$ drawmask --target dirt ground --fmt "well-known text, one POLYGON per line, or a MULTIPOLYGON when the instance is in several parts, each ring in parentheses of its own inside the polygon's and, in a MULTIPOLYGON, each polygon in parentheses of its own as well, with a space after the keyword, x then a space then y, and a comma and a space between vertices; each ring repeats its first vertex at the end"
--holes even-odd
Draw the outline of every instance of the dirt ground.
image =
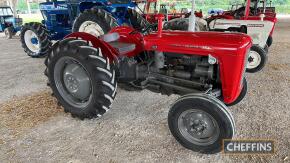
POLYGON ((127 92, 120 89, 113 105, 112 110, 99 119, 80 121, 63 112, 61 108, 57 106, 56 100, 50 96, 50 91, 46 86, 46 80, 43 74, 44 67, 42 59, 31 59, 24 54, 17 38, 9 40, 0 37, 0 92, 0 130, 0 162, 70 162, 74 163, 85 162, 164 162, 290 162, 290 83, 290 18, 279 19, 274 36, 274 43, 270 49, 268 63, 262 72, 255 74, 247 74, 248 86, 248 93, 245 99, 239 104, 230 108, 236 120, 237 131, 236 138, 249 139, 275 139, 276 151, 275 155, 267 156, 229 156, 221 154, 205 155, 187 150, 177 143, 170 133, 167 124, 167 115, 170 104, 179 96, 164 96, 147 91, 135 92, 127 92))

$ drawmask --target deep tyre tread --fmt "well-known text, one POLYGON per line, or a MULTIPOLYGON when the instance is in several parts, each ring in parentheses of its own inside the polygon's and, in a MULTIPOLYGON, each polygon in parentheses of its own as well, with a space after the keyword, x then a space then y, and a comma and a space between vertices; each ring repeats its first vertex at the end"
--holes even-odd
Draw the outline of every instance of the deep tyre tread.
POLYGON ((251 68, 246 68, 246 72, 251 73, 255 73, 260 71, 265 67, 267 60, 268 56, 267 58, 267 54, 265 50, 259 46, 257 45, 253 45, 250 49, 250 51, 254 51, 258 53, 260 56, 261 60, 260 64, 257 67, 253 68, 249 69, 251 68))
POLYGON ((176 30, 187 31, 188 29, 189 24, 188 19, 184 18, 176 18, 178 19, 174 19, 165 23, 163 29, 166 30, 176 30))
POLYGON ((105 34, 107 33, 113 28, 118 26, 117 20, 108 12, 102 9, 96 8, 92 8, 87 10, 86 10, 77 17, 74 22, 72 30, 74 32, 79 32, 79 29, 81 26, 85 21, 91 21, 96 23, 101 27, 105 34))
POLYGON ((71 113, 72 117, 77 117, 82 120, 82 119, 87 118, 89 119, 101 116, 109 110, 114 99, 116 95, 117 83, 115 77, 115 67, 114 63, 101 53, 100 49, 89 46, 86 41, 69 38, 58 42, 59 43, 54 44, 48 56, 47 67, 47 72, 50 86, 60 104, 64 107, 64 111, 71 113), (82 108, 70 105, 61 95, 59 91, 56 86, 56 82, 54 78, 54 73, 56 62, 63 57, 69 57, 73 58, 79 62, 86 70, 90 79, 92 87, 92 97, 90 101, 87 105, 82 108))
POLYGON ((132 27, 135 29, 143 29, 147 27, 150 23, 140 14, 135 10, 128 8, 128 12, 127 15, 132 27))
POLYGON ((36 22, 25 23, 21 30, 20 36, 20 40, 23 48, 27 55, 34 58, 41 57, 45 56, 49 51, 51 47, 52 43, 48 32, 44 26, 40 23, 36 22), (34 52, 29 49, 26 44, 24 39, 24 35, 27 30, 31 30, 32 31, 37 35, 40 46, 40 50, 38 52, 34 52))
POLYGON ((190 94, 180 98, 174 103, 169 112, 168 117, 168 122, 169 128, 172 134, 179 143, 186 148, 198 152, 207 154, 211 154, 220 152, 222 148, 222 139, 230 139, 234 136, 235 130, 235 125, 233 117, 227 109, 227 107, 220 101, 214 97, 209 95, 201 94, 190 94), (188 141, 181 133, 178 127, 178 118, 181 114, 183 112, 187 110, 192 109, 190 108, 200 109, 210 115, 216 120, 220 130, 217 140, 211 144, 207 145, 198 145, 188 141))

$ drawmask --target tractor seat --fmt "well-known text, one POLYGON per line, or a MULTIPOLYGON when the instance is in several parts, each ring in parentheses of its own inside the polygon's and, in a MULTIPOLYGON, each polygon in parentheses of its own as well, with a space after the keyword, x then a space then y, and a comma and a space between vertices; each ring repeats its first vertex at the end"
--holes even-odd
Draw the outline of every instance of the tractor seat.
POLYGON ((121 55, 129 52, 134 50, 136 47, 136 45, 131 43, 119 42, 118 40, 120 37, 121 36, 117 33, 116 32, 112 33, 106 34, 101 37, 102 40, 108 43, 118 51, 121 55))
POLYGON ((131 43, 127 43, 115 41, 113 42, 109 42, 109 44, 117 50, 121 55, 124 54, 125 54, 134 50, 135 50, 136 46, 136 45, 131 43))
POLYGON ((102 36, 101 37, 102 40, 109 43, 109 42, 113 42, 118 40, 120 37, 121 36, 117 33, 116 32, 112 33, 109 33, 102 36))

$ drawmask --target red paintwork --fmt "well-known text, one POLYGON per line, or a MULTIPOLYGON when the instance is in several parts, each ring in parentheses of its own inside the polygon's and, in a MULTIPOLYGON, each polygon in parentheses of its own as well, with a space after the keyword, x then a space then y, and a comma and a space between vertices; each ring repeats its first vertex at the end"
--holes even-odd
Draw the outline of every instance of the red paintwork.
POLYGON ((109 61, 118 61, 117 55, 118 57, 118 52, 107 43, 90 34, 83 32, 74 32, 76 33, 72 33, 66 36, 65 38, 75 38, 85 40, 92 43, 93 47, 100 48, 105 55, 111 60, 109 61))
MULTIPOLYGON (((228 104, 234 101, 240 94, 242 87, 241 83, 242 77, 245 67, 245 63, 247 56, 247 51, 252 45, 251 38, 245 34, 239 33, 208 32, 193 32, 171 31, 162 31, 160 36, 157 31, 143 36, 141 33, 137 32, 131 27, 124 26, 114 28, 109 32, 117 32, 120 36, 119 42, 133 43, 136 45, 136 49, 126 54, 129 57, 133 57, 139 54, 143 51, 157 51, 178 53, 181 55, 195 55, 206 56, 210 55, 218 59, 222 87, 223 101, 228 104)), ((66 37, 74 37, 81 38, 85 40, 91 41, 94 47, 100 47, 106 56, 117 59, 117 55, 119 55, 113 47, 106 43, 89 34, 81 33, 74 33, 66 37)))

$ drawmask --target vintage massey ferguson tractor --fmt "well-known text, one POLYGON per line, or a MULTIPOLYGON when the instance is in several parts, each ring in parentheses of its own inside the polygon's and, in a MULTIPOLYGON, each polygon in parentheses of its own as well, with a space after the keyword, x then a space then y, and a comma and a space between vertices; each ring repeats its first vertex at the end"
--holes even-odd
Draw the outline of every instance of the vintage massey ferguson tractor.
POLYGON ((271 21, 265 20, 261 17, 259 20, 247 18, 251 16, 249 16, 250 8, 248 7, 245 12, 245 19, 228 19, 221 17, 217 18, 207 21, 201 18, 196 18, 193 20, 191 20, 191 17, 185 18, 174 19, 164 24, 164 28, 174 30, 185 30, 183 31, 189 30, 190 26, 191 25, 195 24, 197 31, 202 31, 207 30, 211 31, 230 32, 240 32, 248 34, 252 38, 253 42, 253 46, 251 48, 248 60, 247 68, 247 72, 254 73, 262 70, 265 65, 267 61, 267 57, 268 49, 267 41, 274 27, 274 23, 271 21), (196 23, 189 23, 194 22, 196 23))
POLYGON ((22 24, 22 20, 23 19, 14 17, 13 12, 11 8, 12 7, 4 6, 0 7, 0 32, 4 32, 7 39, 11 39, 16 33, 17 32, 21 29, 22 24))
POLYGON ((270 0, 270 2, 268 5, 267 0, 245 0, 245 4, 236 6, 235 9, 233 6, 230 11, 226 11, 221 14, 213 15, 212 15, 207 19, 209 24, 212 20, 219 19, 228 19, 247 20, 261 20, 261 19, 273 22, 274 24, 272 27, 271 31, 267 39, 267 46, 269 47, 271 46, 273 41, 272 34, 273 34, 275 25, 277 21, 275 10, 275 7, 272 6, 272 1, 270 0))
POLYGON ((103 35, 103 34, 108 32, 111 28, 125 24, 133 26, 135 28, 140 28, 145 25, 147 21, 134 10, 136 3, 131 0, 74 0, 58 1, 54 0, 49 2, 40 3, 40 9, 44 19, 41 23, 36 22, 26 23, 23 27, 21 33, 21 38, 22 46, 27 54, 32 57, 40 57, 46 55, 51 46, 51 41, 56 40, 63 39, 63 37, 72 32, 87 32, 97 36, 103 35))
POLYGON ((235 122, 226 105, 234 105, 241 101, 246 94, 247 84, 245 77, 245 72, 249 50, 252 45, 251 39, 248 35, 240 33, 195 32, 169 31, 162 31, 162 21, 164 17, 161 13, 158 17, 158 31, 154 32, 150 29, 157 27, 151 24, 140 30, 127 26, 113 28, 109 33, 99 38, 93 35, 82 32, 72 33, 54 44, 45 61, 46 67, 45 74, 48 78, 49 83, 54 95, 63 107, 65 112, 69 112, 73 116, 81 119, 99 117, 108 112, 111 107, 117 92, 117 83, 125 85, 139 90, 146 89, 167 95, 174 94, 184 95, 172 104, 168 117, 168 123, 170 131, 179 143, 188 149, 204 153, 215 153, 221 150, 223 139, 230 139, 235 135, 235 122))

